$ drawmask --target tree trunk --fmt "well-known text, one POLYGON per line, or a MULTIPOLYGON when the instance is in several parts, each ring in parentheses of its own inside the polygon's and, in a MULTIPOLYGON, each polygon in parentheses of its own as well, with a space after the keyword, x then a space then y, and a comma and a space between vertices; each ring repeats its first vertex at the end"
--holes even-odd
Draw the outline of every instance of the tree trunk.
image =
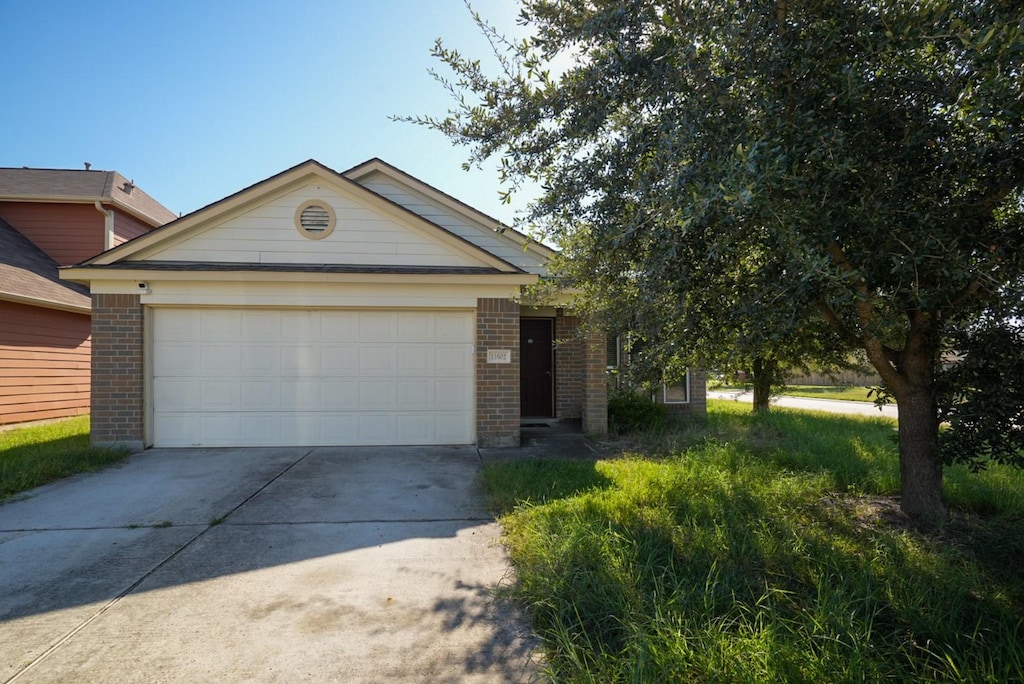
POLYGON ((752 370, 753 380, 753 413, 768 412, 770 406, 771 388, 775 381, 777 362, 773 360, 766 360, 762 358, 754 358, 752 370))
POLYGON ((938 425, 936 405, 931 392, 917 391, 896 395, 899 416, 898 421, 900 473, 901 479, 901 507, 904 512, 920 524, 931 527, 943 523, 947 518, 948 510, 942 496, 942 464, 938 455, 938 425))

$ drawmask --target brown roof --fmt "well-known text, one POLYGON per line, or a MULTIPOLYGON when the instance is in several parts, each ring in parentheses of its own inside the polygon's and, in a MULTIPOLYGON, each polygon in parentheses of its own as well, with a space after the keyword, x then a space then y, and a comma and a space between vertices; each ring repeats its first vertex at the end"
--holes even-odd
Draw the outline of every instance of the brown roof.
POLYGON ((87 287, 59 280, 57 263, 18 231, 0 219, 0 299, 22 302, 63 309, 80 310, 87 313, 92 307, 87 287))
POLYGON ((98 201, 110 203, 133 214, 155 226, 159 226, 176 219, 176 215, 116 171, 16 168, 0 168, 0 200, 31 201, 93 202, 98 201))

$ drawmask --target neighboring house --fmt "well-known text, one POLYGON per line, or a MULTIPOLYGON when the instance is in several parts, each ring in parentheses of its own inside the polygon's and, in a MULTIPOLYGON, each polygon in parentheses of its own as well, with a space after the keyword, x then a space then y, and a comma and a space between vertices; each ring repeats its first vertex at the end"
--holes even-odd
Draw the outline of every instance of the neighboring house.
POLYGON ((0 168, 0 425, 88 413, 90 404, 90 298, 87 288, 58 279, 58 266, 79 262, 174 219, 174 215, 118 173, 106 171, 0 168))
POLYGON ((376 158, 340 174, 311 159, 62 273, 63 278, 91 285, 93 301, 93 441, 134 447, 441 444, 518 445, 521 420, 580 419, 586 432, 607 430, 607 386, 604 336, 577 336, 578 318, 554 301, 551 306, 520 305, 521 289, 542 277, 551 250, 376 158))

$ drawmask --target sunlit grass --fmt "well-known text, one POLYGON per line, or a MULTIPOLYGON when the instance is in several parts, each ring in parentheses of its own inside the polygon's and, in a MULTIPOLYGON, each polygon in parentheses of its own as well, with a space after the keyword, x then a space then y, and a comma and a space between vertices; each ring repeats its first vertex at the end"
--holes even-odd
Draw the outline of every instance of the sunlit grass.
POLYGON ((45 424, 0 431, 0 500, 22 491, 77 473, 95 470, 123 459, 127 455, 124 451, 90 446, 89 431, 89 415, 45 424))
POLYGON ((978 476, 956 469, 948 473, 946 494, 956 513, 946 529, 925 535, 897 519, 852 513, 860 506, 897 493, 899 480, 891 420, 781 411, 758 417, 731 402, 713 402, 707 420, 642 440, 638 452, 592 463, 512 463, 487 466, 487 485, 500 509, 518 579, 511 592, 529 605, 536 632, 545 642, 550 677, 558 681, 1020 681, 1024 674, 1024 503, 1024 478, 1020 472, 997 468, 978 476))
MULTIPOLYGON (((870 402, 874 402, 874 395, 869 396, 870 387, 864 386, 826 386, 804 385, 786 385, 781 394, 789 396, 823 399, 870 402)), ((749 387, 723 384, 709 386, 709 389, 720 391, 740 391, 749 390, 749 387)))

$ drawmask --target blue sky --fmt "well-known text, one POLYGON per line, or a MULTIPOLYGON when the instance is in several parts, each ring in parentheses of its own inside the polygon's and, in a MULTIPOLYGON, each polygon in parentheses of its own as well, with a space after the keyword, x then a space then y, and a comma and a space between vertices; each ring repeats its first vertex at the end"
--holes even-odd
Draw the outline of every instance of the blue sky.
MULTIPOLYGON (((392 114, 444 114, 452 101, 426 70, 442 66, 428 54, 436 37, 478 59, 490 53, 462 0, 193 0, 118 2, 87 0, 0 0, 0 81, 3 85, 3 104, 0 108, 0 166, 55 168, 92 168, 120 171, 176 213, 188 213, 312 157, 339 171, 377 156, 507 223, 529 197, 518 196, 511 206, 501 204, 495 167, 465 172, 460 167, 469 154, 433 130, 388 120, 392 114)), ((517 31, 515 0, 478 0, 473 6, 504 31, 517 31)))

